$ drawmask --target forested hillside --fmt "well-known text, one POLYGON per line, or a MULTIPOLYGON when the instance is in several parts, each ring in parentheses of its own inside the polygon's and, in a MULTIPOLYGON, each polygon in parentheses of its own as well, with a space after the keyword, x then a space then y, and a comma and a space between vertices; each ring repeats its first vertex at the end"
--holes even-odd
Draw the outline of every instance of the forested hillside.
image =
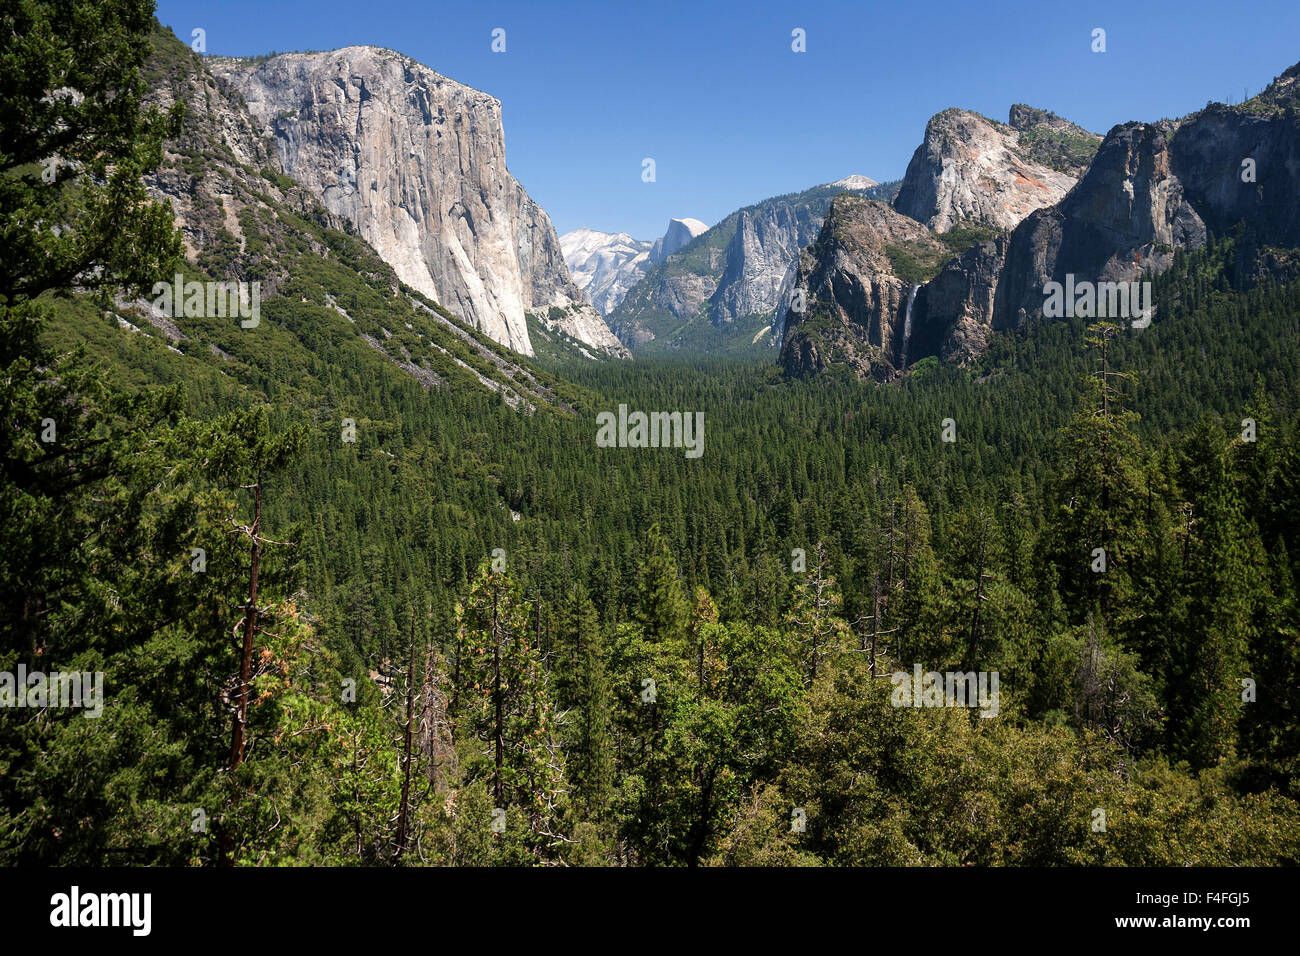
MULTIPOLYGON (((103 115, 92 95, 71 121, 91 177, 69 171, 64 202, 90 208, 77 230, 5 250, 24 273, 0 292, 0 614, 0 670, 102 672, 102 714, 8 704, 0 716, 0 862, 7 864, 382 865, 816 865, 1295 864, 1300 856, 1300 286, 1257 267, 1294 253, 1257 248, 1246 228, 1184 253, 1154 282, 1157 321, 1142 330, 1072 319, 997 334, 971 370, 918 362, 899 384, 861 383, 848 374, 788 380, 770 360, 594 362, 541 351, 536 363, 509 356, 398 283, 360 241, 263 193, 243 245, 285 276, 252 338, 231 319, 177 319, 177 340, 122 303, 185 262, 166 207, 150 203, 140 183, 184 117, 103 115), (596 415, 620 407, 704 414, 703 451, 597 446, 596 415), (997 673, 996 710, 900 703, 896 671, 997 673)), ((125 0, 100 7, 110 29, 82 83, 135 91, 151 19, 125 0)), ((36 208, 43 144, 22 118, 0 113, 4 142, 34 142, 5 161, 5 220, 36 208)))
MULTIPOLYGON (((47 761, 94 754, 69 794, 45 805, 36 797, 45 761, 11 777, 11 813, 26 824, 11 859, 217 861, 224 826, 244 862, 385 861, 406 847, 408 862, 1130 862, 1275 862, 1295 859, 1296 494, 1300 294, 1294 285, 1232 291, 1230 240, 1159 280, 1181 297, 1150 330, 1106 338, 1107 396, 1085 384, 1101 363, 1080 322, 1004 337, 975 373, 921 369, 899 389, 843 382, 785 383, 765 364, 568 367, 592 402, 574 414, 522 413, 488 397, 401 380, 348 394, 359 428, 352 444, 289 383, 273 403, 224 417, 192 379, 186 416, 146 431, 131 415, 108 418, 127 444, 103 481, 140 503, 105 527, 101 483, 49 502, 71 549, 104 536, 125 553, 72 575, 34 645, 64 661, 91 655, 110 677, 105 717, 32 726, 47 761), (222 442, 246 449, 260 427, 303 431, 302 446, 265 477, 261 652, 251 754, 236 776, 224 772, 224 688, 239 666, 228 636, 240 620, 249 557, 220 525, 250 521, 255 461, 210 478, 222 442), (891 707, 888 673, 914 665, 1001 672, 1002 703, 997 719, 891 707), (705 412, 705 455, 693 461, 674 449, 593 449, 594 411, 622 404, 705 412), (414 708, 408 835, 399 838, 409 702, 414 708), (953 824, 952 800, 1002 837, 973 841, 953 824), (509 678, 500 722, 491 705, 496 647, 509 678), (108 589, 117 596, 88 621, 86 601, 108 589), (189 832, 195 807, 214 819, 208 835, 189 832), (93 805, 104 821, 89 832, 73 823, 93 805), (192 573, 191 546, 207 547, 207 572, 192 573), (1108 571, 1090 571, 1094 546, 1108 547, 1108 571), (492 836, 492 807, 507 810, 506 833, 492 836), (1258 700, 1242 704, 1240 678, 1257 681, 1258 700), (805 834, 789 832, 793 807, 808 813, 805 834), (1107 808, 1108 832, 1090 830, 1096 806, 1107 808), (1240 440, 1245 417, 1257 421, 1256 442, 1240 440), (945 417, 956 422, 956 443, 940 440, 945 417)), ((70 311, 55 326, 69 336, 94 320, 70 311)), ((179 380, 193 360, 166 352, 179 380)))

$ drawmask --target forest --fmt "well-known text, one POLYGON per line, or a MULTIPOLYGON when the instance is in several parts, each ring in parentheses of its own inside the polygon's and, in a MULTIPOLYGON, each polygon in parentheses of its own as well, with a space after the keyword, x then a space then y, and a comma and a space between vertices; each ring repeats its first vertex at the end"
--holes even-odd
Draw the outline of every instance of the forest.
MULTIPOLYGON (((0 100, 43 106, 0 112, 5 153, 0 200, 8 224, 66 215, 78 230, 8 229, 0 253, 11 266, 0 290, 0 670, 103 674, 103 713, 20 706, 0 688, 0 856, 5 865, 657 866, 1278 865, 1300 862, 1300 573, 1300 307, 1300 284, 1259 271, 1262 250, 1245 224, 1151 278, 1158 320, 1146 330, 1069 318, 998 333, 973 369, 920 362, 901 383, 878 385, 833 372, 812 380, 786 379, 770 359, 673 357, 597 362, 558 355, 526 364, 561 400, 526 409, 466 380, 431 388, 374 353, 354 349, 303 300, 319 275, 306 267, 264 311, 274 347, 229 376, 208 350, 125 334, 111 315, 111 293, 171 275, 182 254, 170 217, 139 185, 182 117, 140 109, 152 16, 123 1, 83 26, 105 62, 82 85, 126 92, 76 105, 32 97, 43 80, 14 62, 48 55, 48 35, 6 52, 0 100), (703 414, 703 454, 599 444, 598 417, 622 406, 703 414), (957 706, 898 706, 892 674, 920 671, 997 674, 997 715, 957 706), (39 158, 58 148, 90 170, 63 193, 39 188, 39 158)), ((390 307, 357 282, 356 315, 390 307)), ((352 248, 339 237, 333 270, 352 248)))

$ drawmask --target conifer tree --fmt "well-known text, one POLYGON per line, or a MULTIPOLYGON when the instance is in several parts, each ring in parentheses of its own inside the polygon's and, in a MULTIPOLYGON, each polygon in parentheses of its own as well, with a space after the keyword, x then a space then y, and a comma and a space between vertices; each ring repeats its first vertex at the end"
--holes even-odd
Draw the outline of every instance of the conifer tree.
POLYGON ((609 731, 609 705, 603 641, 595 608, 582 585, 574 586, 564 610, 561 626, 565 639, 573 648, 573 673, 568 721, 570 744, 567 767, 573 790, 575 804, 584 817, 591 819, 603 813, 608 803, 613 776, 612 742, 609 731))
POLYGON ((1133 382, 1133 374, 1117 370, 1114 355, 1119 326, 1103 321, 1090 326, 1085 342, 1094 354, 1095 367, 1085 379, 1085 401, 1064 434, 1062 469, 1056 485, 1056 559, 1062 570, 1061 586, 1079 621, 1093 609, 1112 624, 1131 597, 1131 579, 1142 558, 1144 538, 1137 506, 1144 496, 1137 441, 1133 428, 1138 416, 1123 405, 1122 385, 1133 382))
POLYGON ((645 640, 685 651, 690 614, 690 608, 677 566, 669 550, 667 543, 656 524, 649 529, 642 551, 642 558, 638 573, 638 594, 636 619, 643 629, 645 640))
POLYGON ((558 852, 567 838, 560 833, 562 808, 567 792, 563 756, 557 742, 553 704, 541 659, 530 632, 529 609, 520 597, 518 587, 506 571, 493 571, 486 560, 480 567, 458 616, 463 629, 463 664, 459 679, 464 688, 460 704, 467 718, 467 731, 486 743, 492 797, 497 809, 515 808, 531 829, 534 852, 548 857, 558 852))
POLYGON ((803 650, 806 683, 815 682, 827 658, 833 659, 847 644, 847 625, 837 616, 843 600, 835 579, 829 572, 829 554, 824 544, 819 541, 814 547, 810 566, 804 579, 795 585, 791 607, 787 616, 787 622, 798 630, 803 650))
POLYGON ((1267 599, 1268 577, 1254 522, 1246 517, 1243 499, 1230 470, 1227 441, 1220 427, 1205 419, 1188 441, 1184 481, 1190 497, 1191 541, 1188 554, 1186 590, 1189 596, 1185 625, 1179 629, 1180 650, 1175 657, 1170 687, 1171 729, 1175 751, 1198 768, 1211 766, 1235 752, 1241 708, 1241 680, 1246 674, 1249 649, 1254 642, 1258 612, 1267 599))

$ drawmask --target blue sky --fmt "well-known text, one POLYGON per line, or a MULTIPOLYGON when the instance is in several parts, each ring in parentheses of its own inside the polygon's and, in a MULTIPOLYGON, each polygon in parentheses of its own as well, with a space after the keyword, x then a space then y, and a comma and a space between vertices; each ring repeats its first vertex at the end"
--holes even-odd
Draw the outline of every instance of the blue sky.
POLYGON ((1061 3, 1044 0, 982 0, 978 2, 675 2, 506 2, 418 0, 158 0, 158 18, 187 43, 195 26, 205 29, 208 53, 236 55, 365 44, 390 47, 502 100, 509 169, 550 215, 559 233, 582 226, 654 239, 673 216, 692 216, 712 225, 737 207, 858 172, 882 180, 901 177, 931 114, 953 105, 1004 120, 1014 101, 1049 109, 1101 134, 1119 122, 1179 116, 1215 101, 1251 96, 1300 58, 1300 2, 1293 0, 1061 3), (1106 29, 1106 53, 1091 52, 1093 28, 1106 29), (491 52, 492 30, 506 30, 506 53, 491 52), (791 51, 791 30, 805 30, 807 52, 791 51), (642 159, 656 160, 656 182, 642 182, 642 159))

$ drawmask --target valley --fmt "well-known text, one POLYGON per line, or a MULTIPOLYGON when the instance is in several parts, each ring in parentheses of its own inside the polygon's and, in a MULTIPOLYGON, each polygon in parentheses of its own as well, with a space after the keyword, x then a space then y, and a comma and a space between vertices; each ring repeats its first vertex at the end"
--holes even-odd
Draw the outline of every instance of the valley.
POLYGON ((1300 63, 1242 102, 1092 132, 1040 106, 1010 104, 1005 123, 954 105, 930 116, 900 180, 851 174, 710 215, 675 198, 641 216, 664 232, 558 229, 506 163, 507 102, 382 45, 237 58, 186 45, 140 0, 32 4, 33 23, 13 25, 7 54, 48 74, 0 97, 11 156, 0 184, 10 276, 0 289, 0 609, 0 860, 12 867, 689 867, 1285 867, 1300 860, 1300 114, 1300 63), (96 675, 93 709, 54 704, 45 687, 70 674, 96 675), (67 157, 47 182, 41 157, 67 157))

